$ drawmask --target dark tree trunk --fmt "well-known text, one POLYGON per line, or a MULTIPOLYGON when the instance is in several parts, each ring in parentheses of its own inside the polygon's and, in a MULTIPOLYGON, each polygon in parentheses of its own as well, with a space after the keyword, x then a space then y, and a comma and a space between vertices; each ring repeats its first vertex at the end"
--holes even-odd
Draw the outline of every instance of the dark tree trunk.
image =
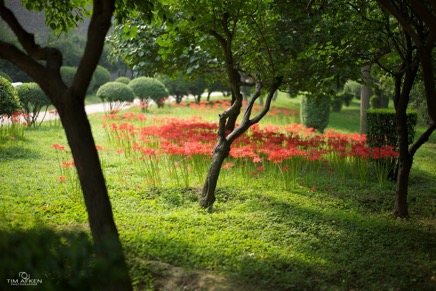
POLYGON ((222 164, 229 154, 231 145, 237 138, 245 132, 253 125, 259 122, 266 114, 269 110, 274 93, 282 82, 282 78, 279 77, 270 85, 269 92, 266 99, 265 105, 260 113, 256 116, 252 118, 251 117, 252 110, 256 100, 260 97, 261 86, 258 82, 256 90, 247 106, 241 123, 229 133, 226 130, 226 123, 233 107, 224 112, 220 115, 218 135, 218 141, 214 149, 210 166, 202 192, 200 200, 200 206, 205 207, 211 207, 215 201, 215 192, 222 164))
POLYGON ((229 116, 226 125, 226 131, 229 132, 233 131, 234 130, 236 126, 236 122, 239 115, 240 111, 242 107, 242 103, 240 102, 239 102, 236 104, 235 104, 238 98, 234 92, 232 92, 232 99, 231 104, 234 109, 235 112, 229 116))
POLYGON ((399 144, 398 171, 396 190, 396 197, 394 214, 399 217, 408 217, 408 204, 407 202, 409 177, 413 161, 413 153, 409 152, 407 117, 407 108, 409 103, 410 95, 416 76, 419 67, 419 63, 413 61, 413 48, 409 37, 406 37, 407 41, 407 52, 406 59, 401 66, 404 70, 395 76, 396 80, 395 85, 395 93, 394 100, 396 116, 396 122, 399 144), (404 75, 403 83, 401 81, 404 75))
POLYGON ((228 157, 230 150, 230 145, 228 141, 224 139, 225 140, 220 139, 218 143, 215 147, 213 153, 212 158, 208 172, 203 189, 199 204, 205 208, 212 206, 215 201, 215 195, 214 195, 216 188, 220 172, 221 167, 224 161, 228 157))
POLYGON ((115 6, 115 0, 98 0, 93 2, 93 12, 89 26, 86 47, 72 84, 70 88, 66 87, 61 78, 60 69, 62 62, 62 55, 58 49, 47 47, 41 47, 35 43, 33 35, 26 32, 9 9, 4 5, 4 1, 0 1, 0 15, 9 25, 23 48, 22 50, 13 45, 0 40, 0 56, 16 65, 38 83, 58 110, 73 156, 79 177, 87 211, 91 231, 99 265, 104 265, 111 274, 99 274, 102 279, 96 278, 99 284, 96 288, 107 290, 132 290, 127 266, 124 260, 121 244, 114 221, 109 198, 90 125, 85 112, 84 103, 86 92, 102 51, 106 34, 111 24, 111 20, 115 6))
MULTIPOLYGON (((108 284, 104 289, 115 290, 131 290, 130 282, 127 265, 126 265, 121 244, 113 217, 112 209, 94 140, 91 129, 83 104, 68 104, 68 110, 60 110, 60 116, 74 160, 78 174, 88 215, 88 218, 96 252, 97 258, 105 264, 110 272, 110 276, 106 276, 104 282, 108 284)), ((76 100, 69 96, 68 100, 76 100)))

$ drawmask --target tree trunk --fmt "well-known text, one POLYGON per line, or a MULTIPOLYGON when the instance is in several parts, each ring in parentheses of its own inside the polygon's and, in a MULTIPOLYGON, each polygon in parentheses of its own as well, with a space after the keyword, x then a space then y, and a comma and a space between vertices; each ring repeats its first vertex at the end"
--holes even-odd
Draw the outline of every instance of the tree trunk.
POLYGON ((211 162, 202 192, 202 195, 199 203, 201 207, 207 208, 213 205, 215 201, 215 192, 222 164, 229 154, 230 150, 230 144, 225 140, 220 140, 214 149, 212 158, 211 162))
MULTIPOLYGON (((232 98, 231 105, 235 107, 235 111, 236 113, 230 115, 226 124, 226 131, 229 132, 233 131, 236 126, 236 122, 239 115, 240 111, 242 107, 242 103, 236 104, 235 103, 237 100, 238 96, 236 96, 232 89, 232 98)), ((238 97, 241 98, 241 95, 238 97)))
POLYGON ((408 194, 408 190, 409 178, 412 165, 413 161, 413 156, 407 154, 407 157, 403 157, 399 162, 398 171, 398 175, 396 187, 396 193, 395 206, 394 215, 398 217, 409 217, 407 200, 408 194))
MULTIPOLYGON (((111 290, 132 290, 128 272, 128 268, 124 259, 122 247, 114 220, 111 205, 108 194, 96 147, 93 138, 91 129, 83 104, 69 104, 66 106, 72 106, 67 110, 60 110, 60 117, 65 130, 75 163, 79 178, 88 215, 88 219, 98 260, 102 261, 110 272, 110 276, 105 275, 103 282, 108 284, 104 289, 111 290)), ((74 98, 68 98, 68 100, 74 100, 74 98)))
POLYGON ((361 85, 360 116, 360 133, 362 134, 366 134, 367 132, 367 110, 369 109, 371 89, 370 88, 367 84, 370 80, 370 74, 371 66, 370 64, 363 66, 362 71, 363 79, 365 83, 361 85))

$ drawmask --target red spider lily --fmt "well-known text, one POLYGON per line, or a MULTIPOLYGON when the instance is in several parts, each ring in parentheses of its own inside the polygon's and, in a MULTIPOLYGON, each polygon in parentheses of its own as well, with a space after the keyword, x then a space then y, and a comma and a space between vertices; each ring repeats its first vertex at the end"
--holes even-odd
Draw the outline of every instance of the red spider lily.
POLYGON ((63 161, 61 164, 62 167, 65 168, 70 168, 75 167, 75 165, 74 161, 63 161))
POLYGON ((398 152, 394 151, 393 147, 391 146, 384 146, 386 147, 378 148, 373 148, 371 152, 371 158, 374 159, 378 159, 395 158, 398 156, 398 152))
POLYGON ((95 145, 95 146, 97 150, 102 151, 106 150, 103 146, 97 145, 95 145))
POLYGON ((65 147, 59 144, 53 144, 52 147, 53 148, 60 151, 64 151, 65 149, 65 147))
POLYGON ((223 167, 224 170, 227 170, 234 166, 234 163, 230 162, 228 162, 224 164, 223 167))

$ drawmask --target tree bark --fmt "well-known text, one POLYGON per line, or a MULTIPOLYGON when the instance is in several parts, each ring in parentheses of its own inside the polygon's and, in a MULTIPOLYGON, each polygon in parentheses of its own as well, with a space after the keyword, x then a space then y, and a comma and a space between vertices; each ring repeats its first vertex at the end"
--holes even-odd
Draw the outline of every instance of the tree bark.
POLYGON ((261 90, 261 84, 257 83, 256 90, 246 108, 241 124, 234 128, 230 133, 226 132, 226 122, 228 117, 226 114, 230 111, 228 110, 220 115, 218 135, 218 141, 214 149, 212 159, 203 189, 199 204, 205 208, 211 207, 215 201, 215 192, 222 164, 229 154, 231 145, 235 140, 245 132, 253 125, 259 122, 266 114, 269 111, 273 96, 282 82, 282 78, 278 77, 270 86, 268 95, 267 95, 265 104, 261 112, 255 117, 251 118, 252 109, 257 99, 259 98, 261 90))
POLYGON ((230 145, 228 141, 220 139, 214 149, 210 166, 206 178, 205 183, 203 187, 202 195, 199 203, 201 207, 207 208, 212 206, 215 201, 215 192, 220 172, 221 167, 224 161, 228 157, 230 150, 230 145))
POLYGON ((58 110, 72 153, 77 170, 88 214, 88 218, 99 265, 105 266, 111 273, 106 275, 96 288, 108 290, 132 290, 119 236, 113 217, 112 210, 106 186, 90 126, 84 107, 86 91, 100 57, 103 47, 106 34, 110 26, 115 4, 114 0, 94 0, 93 5, 93 13, 89 27, 86 47, 71 87, 67 88, 61 78, 60 69, 62 62, 62 54, 56 48, 42 48, 35 43, 34 36, 26 32, 13 14, 4 4, 4 0, 0 0, 0 15, 8 24, 18 39, 24 51, 11 44, 0 41, 0 56, 16 65, 38 83, 58 110), (45 66, 40 61, 45 61, 45 66))
POLYGON ((370 88, 367 84, 369 83, 371 77, 370 76, 371 65, 370 64, 366 65, 362 68, 362 73, 363 79, 365 83, 361 85, 360 112, 360 133, 362 134, 366 134, 367 132, 367 110, 369 109, 371 89, 370 88))
MULTIPOLYGON (((113 217, 112 209, 100 163, 98 154, 92 134, 91 128, 83 105, 78 102, 70 102, 68 110, 64 110, 60 111, 60 116, 73 157, 78 174, 88 215, 88 219, 92 235, 97 256, 108 268, 111 276, 106 277, 104 282, 108 284, 104 289, 113 290, 132 290, 129 277, 128 270, 124 257, 122 247, 113 217)), ((67 100, 77 100, 72 96, 68 96, 67 100)))

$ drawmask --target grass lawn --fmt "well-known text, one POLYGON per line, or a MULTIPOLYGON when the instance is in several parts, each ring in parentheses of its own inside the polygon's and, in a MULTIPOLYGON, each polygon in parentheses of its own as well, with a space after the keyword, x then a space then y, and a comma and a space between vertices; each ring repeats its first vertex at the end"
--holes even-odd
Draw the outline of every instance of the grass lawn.
MULTIPOLYGON (((120 150, 120 143, 110 137, 102 125, 114 122, 121 124, 129 122, 127 113, 122 120, 109 120, 102 114, 90 116, 96 143, 104 148, 100 153, 112 205, 134 285, 137 290, 159 289, 162 275, 169 267, 152 263, 158 261, 190 271, 218 276, 235 283, 227 286, 222 282, 214 286, 232 290, 436 290, 436 140, 435 135, 417 152, 410 180, 410 219, 396 219, 392 217, 395 189, 395 184, 389 181, 379 184, 371 174, 365 181, 348 175, 333 176, 323 167, 314 172, 296 173, 296 181, 290 188, 279 181, 280 171, 270 169, 252 174, 253 165, 236 163, 231 169, 222 171, 217 191, 217 201, 211 210, 200 209, 197 202, 208 160, 195 169, 164 174, 164 167, 155 168, 151 158, 142 164, 132 162, 135 156, 120 150)), ((59 125, 47 122, 40 127, 25 130, 24 136, 13 139, 2 138, 0 145, 0 249, 2 256, 0 262, 1 290, 16 290, 5 279, 17 279, 20 272, 27 272, 34 278, 43 280, 35 290, 86 290, 99 279, 105 280, 105 269, 93 262, 86 213, 73 169, 64 164, 71 159, 68 152, 52 149, 53 144, 67 145, 64 133, 59 125)), ((203 120, 216 121, 218 112, 185 105, 181 107, 166 106, 163 110, 153 110, 146 114, 147 121, 172 117, 203 116, 203 120)), ((329 126, 344 134, 359 131, 359 104, 355 100, 351 106, 331 115, 329 126)), ((299 122, 298 101, 281 94, 271 110, 286 110, 286 117, 279 113, 266 116, 261 125, 299 122)), ((189 277, 175 288, 190 290, 189 277)), ((159 163, 178 164, 184 161, 160 158, 159 163)), ((133 108, 126 112, 141 114, 139 109, 133 108)))

